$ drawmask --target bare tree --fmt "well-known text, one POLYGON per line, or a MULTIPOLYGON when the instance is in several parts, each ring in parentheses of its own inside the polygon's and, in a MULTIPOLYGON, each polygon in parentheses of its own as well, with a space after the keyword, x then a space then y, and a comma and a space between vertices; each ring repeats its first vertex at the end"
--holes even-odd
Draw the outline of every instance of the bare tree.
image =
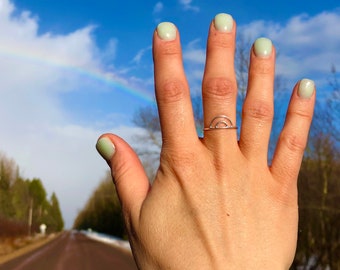
POLYGON ((155 103, 146 107, 139 108, 135 113, 132 120, 135 125, 143 129, 145 133, 141 134, 135 135, 135 140, 137 144, 137 153, 140 158, 148 177, 150 182, 152 182, 159 164, 159 156, 162 144, 158 111, 155 103))
MULTIPOLYGON (((136 112, 132 120, 135 125, 144 129, 145 133, 141 135, 135 135, 135 141, 140 144, 137 148, 137 152, 140 157, 150 179, 153 179, 156 170, 158 166, 158 159, 161 147, 161 137, 159 121, 157 108, 155 104, 140 108, 136 112)), ((250 39, 242 35, 240 35, 237 41, 237 48, 235 56, 235 70, 238 87, 238 96, 237 115, 238 121, 237 125, 240 126, 242 119, 242 105, 246 97, 248 81, 249 57, 249 52, 251 48, 250 39)), ((284 79, 279 75, 275 75, 275 92, 276 108, 279 108, 278 113, 274 117, 274 121, 269 153, 270 157, 274 150, 274 146, 278 136, 284 114, 282 108, 281 110, 284 90, 284 79)), ((202 136, 203 124, 203 117, 202 100, 201 96, 192 96, 192 102, 196 128, 198 136, 202 136)))
POLYGON ((339 85, 337 82, 337 75, 335 67, 331 67, 332 81, 330 81, 330 88, 326 96, 321 97, 317 102, 315 114, 312 125, 307 151, 304 158, 299 178, 299 206, 300 218, 298 248, 294 269, 330 269, 340 269, 340 260, 338 254, 340 254, 340 233, 339 229, 340 225, 340 159, 339 130, 336 124, 339 118, 339 113, 336 109, 339 105, 339 99, 334 98, 339 93, 339 85))

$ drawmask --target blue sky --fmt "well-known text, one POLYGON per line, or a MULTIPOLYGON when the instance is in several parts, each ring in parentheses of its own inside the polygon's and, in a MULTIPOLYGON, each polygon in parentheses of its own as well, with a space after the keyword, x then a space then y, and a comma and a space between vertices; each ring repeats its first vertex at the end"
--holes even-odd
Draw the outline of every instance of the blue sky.
POLYGON ((340 69, 340 3, 334 0, 314 1, 213 1, 191 0, 156 1, 60 0, 0 0, 0 151, 13 158, 20 166, 22 175, 26 177, 41 177, 49 193, 56 191, 68 228, 72 225, 74 218, 106 171, 106 166, 95 151, 94 144, 100 134, 107 131, 117 133, 134 145, 133 135, 144 132, 132 124, 131 119, 136 109, 153 102, 153 72, 151 50, 152 33, 160 21, 173 21, 180 30, 185 65, 192 92, 198 95, 204 64, 206 38, 209 24, 215 15, 220 12, 230 13, 237 22, 239 34, 252 41, 263 35, 272 39, 279 53, 277 64, 277 73, 284 77, 287 91, 291 89, 296 81, 307 76, 317 81, 318 95, 326 95, 331 64, 340 69))

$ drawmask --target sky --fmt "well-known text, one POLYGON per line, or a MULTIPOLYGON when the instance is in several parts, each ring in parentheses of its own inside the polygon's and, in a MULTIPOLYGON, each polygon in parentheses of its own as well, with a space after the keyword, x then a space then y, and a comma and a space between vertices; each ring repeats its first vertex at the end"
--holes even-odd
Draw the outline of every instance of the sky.
POLYGON ((142 129, 135 126, 131 120, 137 109, 154 103, 153 68, 151 50, 153 32, 159 22, 170 21, 176 24, 180 32, 185 66, 192 93, 198 96, 204 67, 206 38, 210 22, 216 14, 223 12, 231 14, 237 23, 238 35, 252 41, 264 35, 272 40, 279 54, 276 72, 285 78, 288 92, 299 79, 307 77, 315 80, 319 96, 326 95, 332 64, 340 70, 340 4, 338 0, 292 1, 282 0, 261 2, 248 0, 232 1, 175 0, 171 1, 56 0, 0 0, 0 152, 13 159, 19 165, 21 177, 30 178, 36 177, 41 179, 49 195, 56 192, 67 228, 71 228, 74 219, 107 171, 107 165, 95 151, 96 139, 104 132, 112 132, 126 139, 131 145, 136 145, 135 135, 143 133, 142 129))

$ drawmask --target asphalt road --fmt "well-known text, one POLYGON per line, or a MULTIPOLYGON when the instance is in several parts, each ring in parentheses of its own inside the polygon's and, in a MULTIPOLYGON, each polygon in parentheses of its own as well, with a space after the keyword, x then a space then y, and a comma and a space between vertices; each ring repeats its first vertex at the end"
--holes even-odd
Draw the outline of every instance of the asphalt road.
POLYGON ((78 232, 65 232, 54 240, 39 248, 20 257, 14 259, 4 264, 0 265, 0 270, 81 270, 104 270, 108 269, 113 270, 135 270, 137 269, 131 255, 127 252, 109 245, 93 240, 78 232))

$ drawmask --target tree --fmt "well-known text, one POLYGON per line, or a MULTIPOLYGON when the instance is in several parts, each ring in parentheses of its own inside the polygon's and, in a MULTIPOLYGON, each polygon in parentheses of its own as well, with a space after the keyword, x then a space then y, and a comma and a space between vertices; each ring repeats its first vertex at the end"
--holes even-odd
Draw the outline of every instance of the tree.
POLYGON ((58 199, 55 193, 53 192, 51 196, 49 201, 46 202, 45 210, 42 217, 41 221, 47 226, 47 232, 57 232, 61 231, 64 227, 64 223, 61 212, 58 199))
POLYGON ((30 202, 33 212, 33 222, 37 225, 43 223, 42 218, 43 212, 46 208, 46 198, 47 194, 40 179, 35 178, 30 182, 29 187, 30 202))
POLYGON ((15 211, 12 204, 10 190, 12 185, 16 178, 17 171, 17 167, 14 161, 14 160, 7 158, 4 154, 0 153, 0 216, 6 217, 7 218, 11 218, 15 215, 15 211))
POLYGON ((305 265, 303 269, 326 269, 328 266, 331 269, 340 269, 340 260, 338 254, 340 254, 340 233, 339 229, 340 225, 340 158, 339 129, 336 125, 339 118, 339 99, 334 98, 339 94, 339 85, 337 82, 336 70, 334 66, 332 69, 332 79, 328 95, 323 97, 318 100, 310 134, 307 150, 303 161, 299 179, 299 205, 300 218, 298 248, 293 270, 305 265))
POLYGON ((128 238, 125 232, 124 221, 122 216, 120 203, 114 185, 113 186, 111 175, 107 173, 106 177, 102 180, 91 196, 87 202, 85 206, 79 213, 74 222, 73 228, 80 230, 85 230, 90 229, 94 230, 98 232, 104 233, 118 237, 123 238, 128 238))
POLYGON ((158 167, 159 160, 158 162, 162 141, 161 143, 161 138, 160 125, 157 108, 155 104, 140 108, 135 112, 132 120, 134 124, 144 130, 144 134, 135 135, 134 139, 137 144, 137 153, 140 158, 142 162, 150 182, 153 180, 155 172, 158 167))
POLYGON ((15 214, 14 219, 20 221, 27 221, 28 212, 30 202, 29 185, 29 181, 23 179, 19 177, 12 186, 11 191, 12 204, 15 210, 15 214))
POLYGON ((63 221, 57 197, 55 193, 53 193, 50 200, 47 200, 47 194, 45 189, 41 180, 37 178, 31 180, 22 178, 19 174, 19 168, 15 161, 6 157, 5 155, 0 153, 0 227, 2 230, 1 235, 17 235, 29 232, 39 231, 38 226, 43 223, 49 224, 49 231, 51 232, 63 230, 63 221))

